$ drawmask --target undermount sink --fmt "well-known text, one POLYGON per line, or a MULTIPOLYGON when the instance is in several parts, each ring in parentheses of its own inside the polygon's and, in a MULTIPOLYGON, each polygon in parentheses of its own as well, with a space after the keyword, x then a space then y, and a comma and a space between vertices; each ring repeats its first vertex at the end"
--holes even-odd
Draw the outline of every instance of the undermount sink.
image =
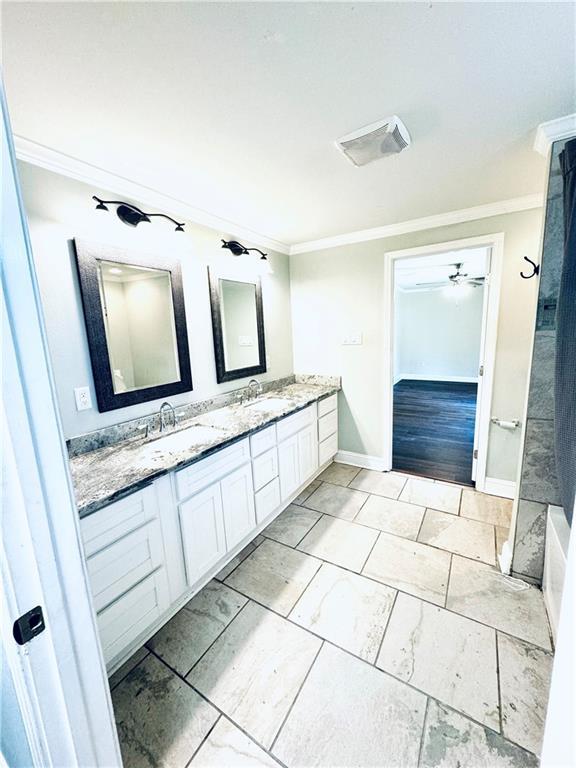
POLYGON ((245 406, 248 410, 263 411, 265 412, 270 411, 278 411, 283 409, 286 407, 291 405, 291 401, 284 398, 263 398, 265 399, 259 400, 245 406))
POLYGON ((143 449, 146 455, 152 455, 165 452, 176 452, 204 444, 213 440, 223 435, 223 431, 219 429, 207 426, 192 426, 188 428, 157 438, 146 445, 143 449))

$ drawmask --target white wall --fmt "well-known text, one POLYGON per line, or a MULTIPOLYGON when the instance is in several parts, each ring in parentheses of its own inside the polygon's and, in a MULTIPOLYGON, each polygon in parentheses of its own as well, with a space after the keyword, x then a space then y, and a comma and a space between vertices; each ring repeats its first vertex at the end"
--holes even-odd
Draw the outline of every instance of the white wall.
MULTIPOLYGON (((383 456, 382 367, 383 332, 384 255, 388 251, 400 250, 500 232, 504 232, 504 258, 492 409, 492 414, 504 419, 521 419, 527 383, 537 289, 537 280, 522 280, 518 273, 524 267, 523 255, 539 262, 542 210, 530 210, 436 229, 291 256, 290 261, 294 345, 294 367, 297 372, 342 376, 343 394, 339 411, 341 449, 376 456, 383 456), (342 346, 342 336, 352 331, 363 332, 363 343, 359 346, 342 346)), ((490 429, 487 476, 515 481, 520 445, 520 431, 508 432, 492 425, 490 429)))
MULTIPOLYGON (((220 232, 188 223, 184 233, 176 233, 168 221, 158 220, 132 228, 123 225, 113 212, 95 211, 91 195, 114 199, 113 194, 21 162, 19 171, 29 223, 64 433, 68 438, 157 411, 160 401, 153 401, 100 414, 97 409, 75 261, 67 242, 77 237, 148 253, 168 253, 181 261, 194 391, 169 398, 175 406, 208 398, 246 385, 246 379, 216 384, 207 265, 212 264, 222 270, 232 263, 240 273, 248 274, 256 262, 246 257, 235 257, 221 247, 220 238, 230 239, 233 233, 220 232), (76 412, 73 389, 89 385, 94 409, 76 412)), ((293 374, 289 269, 288 256, 271 252, 268 256, 275 274, 262 276, 262 286, 267 346, 267 373, 257 377, 264 382, 293 374)))
POLYGON ((394 325, 395 360, 394 381, 412 377, 436 379, 449 378, 467 378, 476 380, 479 361, 484 288, 481 286, 469 289, 465 295, 458 294, 455 288, 453 297, 443 290, 409 291, 395 290, 395 318, 394 325))

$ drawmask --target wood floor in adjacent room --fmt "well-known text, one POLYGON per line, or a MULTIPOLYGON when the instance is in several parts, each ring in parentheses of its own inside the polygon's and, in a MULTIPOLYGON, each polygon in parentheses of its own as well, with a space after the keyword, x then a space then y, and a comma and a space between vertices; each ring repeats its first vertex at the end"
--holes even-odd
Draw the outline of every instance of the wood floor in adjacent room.
POLYGON ((471 480, 477 393, 477 385, 472 383, 402 380, 394 386, 393 434, 393 469, 458 483, 472 485, 471 480))

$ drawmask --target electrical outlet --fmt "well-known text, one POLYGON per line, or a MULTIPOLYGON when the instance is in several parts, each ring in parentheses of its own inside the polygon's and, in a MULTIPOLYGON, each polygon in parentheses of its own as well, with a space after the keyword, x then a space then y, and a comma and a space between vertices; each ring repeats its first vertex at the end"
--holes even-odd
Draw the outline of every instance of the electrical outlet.
POLYGON ((81 411, 91 409, 92 405, 89 387, 80 387, 74 389, 74 393, 77 411, 81 411))
POLYGON ((362 332, 353 332, 344 335, 342 339, 342 345, 362 345, 362 332))

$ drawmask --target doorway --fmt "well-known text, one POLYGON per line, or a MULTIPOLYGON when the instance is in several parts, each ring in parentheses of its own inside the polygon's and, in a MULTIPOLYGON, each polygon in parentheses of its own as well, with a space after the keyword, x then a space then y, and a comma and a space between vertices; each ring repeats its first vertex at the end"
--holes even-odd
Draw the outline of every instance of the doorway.
POLYGON ((502 235, 494 235, 387 254, 385 260, 387 287, 385 301, 388 359, 385 365, 386 463, 390 469, 483 489, 485 476, 494 362, 502 245, 502 235))

